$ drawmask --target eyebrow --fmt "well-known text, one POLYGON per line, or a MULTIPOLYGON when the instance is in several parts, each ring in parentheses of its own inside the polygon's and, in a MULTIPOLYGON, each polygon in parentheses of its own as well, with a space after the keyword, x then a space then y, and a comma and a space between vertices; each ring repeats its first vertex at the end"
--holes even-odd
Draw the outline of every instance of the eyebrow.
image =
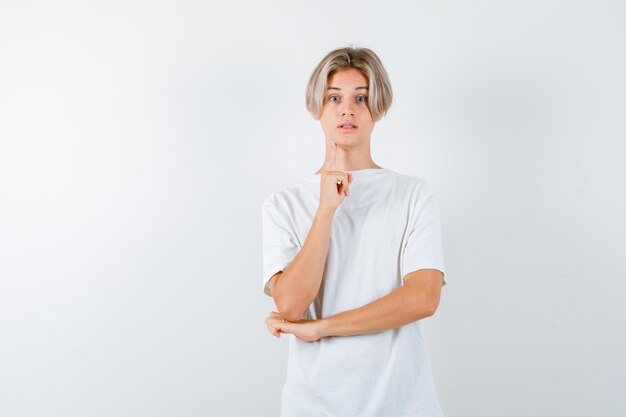
MULTIPOLYGON (((326 89, 328 90, 341 90, 341 89, 337 87, 333 87, 331 86, 326 89)), ((363 89, 367 90, 369 88, 366 86, 362 86, 354 88, 357 90, 359 89, 363 89)))

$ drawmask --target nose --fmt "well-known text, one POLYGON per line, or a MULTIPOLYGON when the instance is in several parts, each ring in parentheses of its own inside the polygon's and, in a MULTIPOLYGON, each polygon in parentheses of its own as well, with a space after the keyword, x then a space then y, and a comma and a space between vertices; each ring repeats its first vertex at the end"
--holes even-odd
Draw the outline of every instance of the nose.
POLYGON ((354 116, 355 113, 353 109, 352 104, 347 101, 346 101, 342 109, 341 110, 341 116, 344 117, 348 115, 354 116))

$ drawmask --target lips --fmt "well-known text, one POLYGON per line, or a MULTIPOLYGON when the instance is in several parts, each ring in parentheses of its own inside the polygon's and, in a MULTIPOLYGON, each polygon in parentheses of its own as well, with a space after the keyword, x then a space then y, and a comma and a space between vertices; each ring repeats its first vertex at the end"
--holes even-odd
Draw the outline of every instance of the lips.
POLYGON ((354 124, 350 123, 345 123, 338 125, 339 128, 343 128, 345 126, 352 126, 352 128, 356 128, 358 127, 354 124))

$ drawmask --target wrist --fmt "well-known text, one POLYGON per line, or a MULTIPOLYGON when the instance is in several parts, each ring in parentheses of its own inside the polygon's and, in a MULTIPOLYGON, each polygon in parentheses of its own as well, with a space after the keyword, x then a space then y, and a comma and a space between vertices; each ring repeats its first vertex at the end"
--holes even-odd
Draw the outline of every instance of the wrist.
POLYGON ((317 213, 315 213, 319 216, 333 216, 336 210, 337 209, 333 207, 323 206, 319 205, 321 206, 318 206, 317 213))
POLYGON ((332 335, 331 326, 331 322, 330 318, 321 318, 323 319, 318 319, 318 322, 320 337, 321 338, 327 337, 332 335))

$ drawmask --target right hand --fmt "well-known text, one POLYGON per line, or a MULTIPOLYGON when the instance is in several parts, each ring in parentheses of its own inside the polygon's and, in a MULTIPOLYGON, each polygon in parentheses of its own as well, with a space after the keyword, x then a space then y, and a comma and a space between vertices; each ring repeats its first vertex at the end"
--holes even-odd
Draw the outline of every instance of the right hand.
POLYGON ((347 195, 349 197, 349 186, 352 181, 352 173, 335 170, 336 164, 338 144, 331 140, 331 146, 330 157, 328 161, 323 167, 321 171, 320 186, 320 208, 326 208, 337 209, 347 195), (337 180, 341 180, 344 182, 340 185, 337 185, 337 180))

